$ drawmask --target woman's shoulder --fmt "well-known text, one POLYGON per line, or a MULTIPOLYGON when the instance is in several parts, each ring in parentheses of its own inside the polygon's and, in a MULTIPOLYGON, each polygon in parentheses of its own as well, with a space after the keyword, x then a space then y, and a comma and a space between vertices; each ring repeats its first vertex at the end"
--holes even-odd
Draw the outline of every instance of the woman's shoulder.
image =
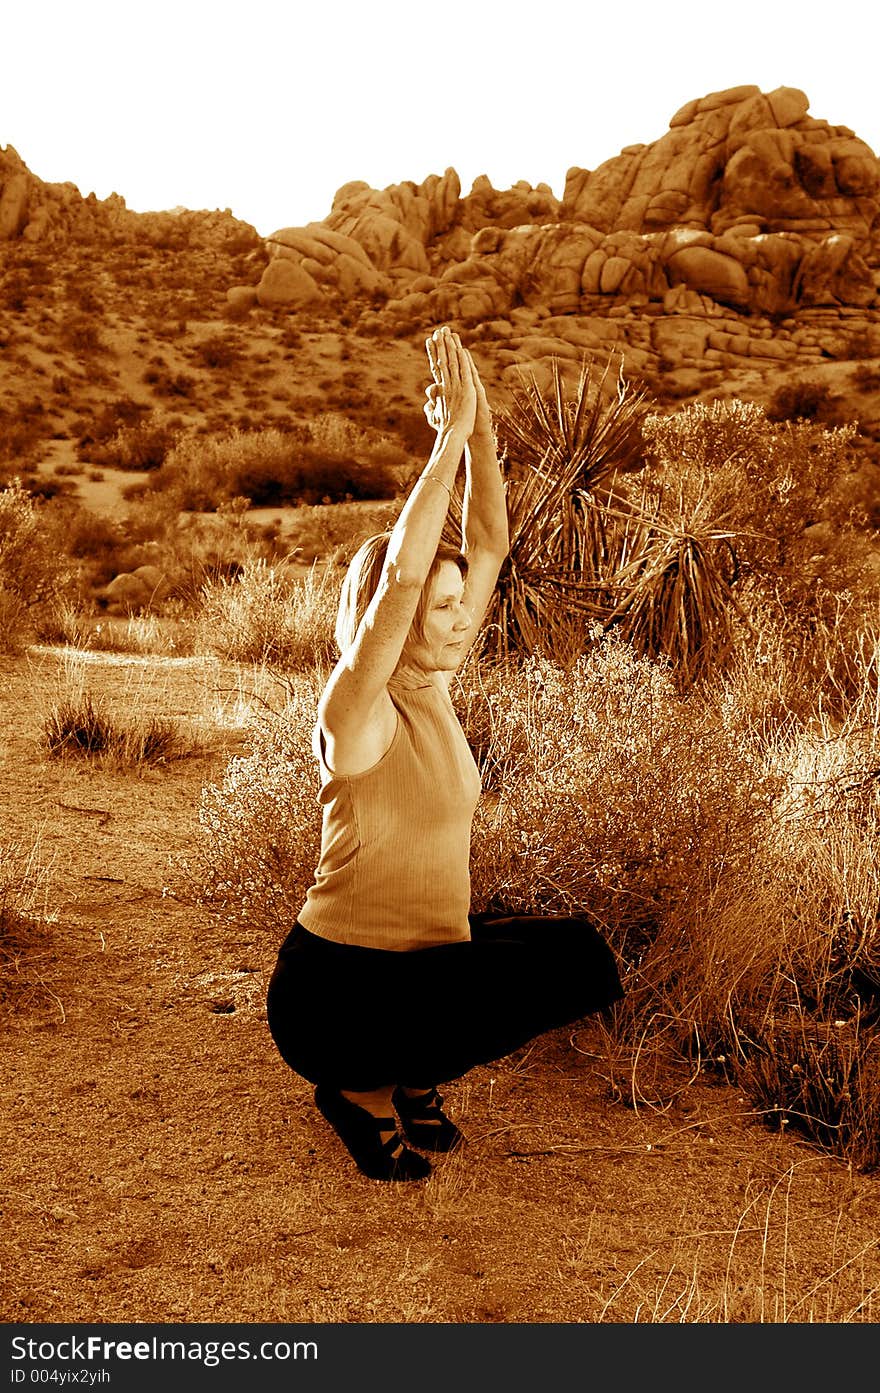
POLYGON ((311 745, 323 768, 341 775, 355 775, 370 767, 381 759, 393 740, 398 722, 398 711, 388 690, 383 688, 367 710, 360 704, 346 699, 347 694, 334 688, 332 675, 318 702, 317 720, 311 745))

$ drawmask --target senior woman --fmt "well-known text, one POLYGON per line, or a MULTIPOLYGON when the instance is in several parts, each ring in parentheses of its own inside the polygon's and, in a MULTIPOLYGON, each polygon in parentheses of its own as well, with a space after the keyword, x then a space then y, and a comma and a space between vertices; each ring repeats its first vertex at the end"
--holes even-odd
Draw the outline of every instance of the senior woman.
POLYGON ((268 1023, 281 1055, 292 1069, 315 1085, 315 1102, 364 1174, 379 1180, 418 1180, 431 1172, 427 1153, 450 1151, 463 1140, 436 1087, 510 1052, 542 1032, 608 1006, 623 994, 613 956, 594 926, 585 918, 471 915, 469 865, 471 823, 480 792, 480 776, 449 696, 450 683, 477 635, 508 549, 507 513, 487 399, 473 360, 456 334, 442 327, 426 341, 432 376, 425 412, 436 432, 435 445, 392 530, 364 542, 349 567, 342 589, 335 633, 340 656, 319 702, 313 745, 320 771, 323 817, 320 861, 298 921, 282 945, 268 991, 268 1023), (440 544, 449 502, 464 459, 462 551, 440 544))

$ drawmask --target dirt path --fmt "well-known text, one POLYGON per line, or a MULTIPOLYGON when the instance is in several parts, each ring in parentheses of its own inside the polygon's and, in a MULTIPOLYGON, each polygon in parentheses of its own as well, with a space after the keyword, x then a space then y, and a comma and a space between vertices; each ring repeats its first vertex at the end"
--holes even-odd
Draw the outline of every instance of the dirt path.
MULTIPOLYGON (((139 776, 49 760, 38 744, 39 715, 58 672, 58 657, 35 653, 0 665, 0 845, 40 843, 44 859, 54 858, 49 940, 37 943, 3 1025, 0 1315, 4 1321, 395 1321, 872 1320, 878 1315, 880 1178, 856 1175, 795 1139, 767 1131, 738 1093, 700 1077, 665 1100, 636 1105, 598 1027, 556 1032, 446 1091, 470 1143, 460 1156, 441 1161, 427 1183, 386 1187, 360 1177, 311 1103, 310 1088, 280 1062, 265 1028, 264 993, 277 944, 219 924, 206 912, 167 895, 169 856, 187 850, 197 836, 198 793, 242 740, 235 732, 217 733, 220 752, 139 776)), ((156 663, 156 701, 194 721, 204 721, 206 690, 218 687, 216 664, 156 663)), ((133 664, 108 659, 91 664, 88 682, 120 700, 132 693, 133 664)))

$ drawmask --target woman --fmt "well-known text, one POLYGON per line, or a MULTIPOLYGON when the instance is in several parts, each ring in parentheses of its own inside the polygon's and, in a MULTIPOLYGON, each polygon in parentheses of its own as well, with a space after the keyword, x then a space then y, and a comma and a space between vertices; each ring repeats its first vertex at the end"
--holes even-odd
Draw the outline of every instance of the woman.
POLYGON ((268 992, 268 1024, 282 1056, 293 1069, 316 1085, 315 1102, 365 1175, 382 1180, 418 1179, 430 1174, 430 1162, 418 1151, 447 1152, 462 1142, 461 1133, 444 1112, 437 1085, 510 1052, 537 1034, 609 1005, 622 994, 612 954, 592 925, 583 919, 470 916, 469 856, 471 824, 480 791, 479 774, 451 704, 448 685, 474 641, 508 549, 507 514, 487 400, 473 361, 456 334, 443 327, 426 340, 432 375, 425 412, 436 431, 435 446, 392 531, 369 539, 354 556, 343 585, 336 628, 340 658, 320 699, 313 746, 321 771, 322 841, 319 866, 298 921, 281 949, 268 992), (450 499, 463 456, 465 467, 462 553, 440 544, 450 499))

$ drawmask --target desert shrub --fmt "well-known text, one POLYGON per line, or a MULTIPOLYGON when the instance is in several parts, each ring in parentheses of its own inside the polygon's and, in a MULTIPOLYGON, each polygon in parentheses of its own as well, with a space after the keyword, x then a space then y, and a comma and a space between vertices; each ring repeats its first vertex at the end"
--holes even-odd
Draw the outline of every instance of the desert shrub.
POLYGON ((836 425, 842 422, 842 404, 826 383, 813 380, 804 380, 783 384, 774 391, 766 407, 767 418, 773 422, 792 421, 808 421, 836 425))
POLYGON ((235 366, 241 361, 241 346, 234 338, 227 334, 215 333, 200 341, 192 350, 192 358, 203 366, 212 370, 225 370, 235 366))
POLYGON ((209 784, 202 792, 199 813, 201 840, 192 855, 179 863, 177 892, 212 906, 219 915, 276 934, 291 924, 301 908, 317 862, 320 840, 320 815, 317 802, 318 775, 309 742, 315 718, 316 693, 312 685, 304 682, 289 688, 289 699, 281 712, 265 712, 253 719, 250 754, 232 759, 218 784, 209 784))
POLYGON ((754 751, 735 718, 725 722, 695 695, 685 696, 675 686, 669 664, 641 657, 617 635, 596 633, 593 647, 567 671, 546 659, 533 659, 519 668, 504 664, 464 678, 460 697, 463 725, 481 766, 488 797, 478 814, 472 874, 476 905, 525 912, 568 912, 586 905, 611 934, 619 952, 635 963, 653 937, 659 917, 685 896, 698 874, 710 877, 752 833, 758 803, 769 798, 754 751))
POLYGON ((651 416, 644 427, 654 470, 674 485, 677 477, 702 476, 712 480, 715 506, 725 510, 745 570, 778 572, 788 563, 800 560, 804 528, 828 516, 833 506, 833 486, 847 470, 854 427, 827 429, 808 423, 771 423, 759 405, 734 400, 693 404, 668 416, 651 416))
POLYGON ((363 431, 340 418, 323 417, 293 432, 283 432, 273 428, 253 431, 234 430, 221 438, 204 440, 192 434, 180 440, 151 479, 151 490, 168 492, 182 509, 205 512, 237 496, 247 497, 255 507, 391 497, 396 491, 404 454, 380 434, 363 431))
POLYGON ((862 392, 872 392, 880 390, 880 368, 875 364, 870 364, 863 362, 851 370, 851 379, 854 385, 862 392))
POLYGON ((726 1071, 779 1123, 784 1121, 865 1168, 880 1165, 880 1074, 877 1067, 880 1048, 880 797, 876 772, 880 766, 880 732, 863 721, 864 710, 840 727, 817 719, 811 727, 796 726, 767 749, 768 762, 783 776, 781 793, 751 860, 732 862, 712 891, 697 896, 687 929, 691 1002, 684 1003, 682 989, 670 987, 675 952, 669 944, 677 926, 670 922, 665 940, 670 959, 664 973, 666 1010, 672 1000, 681 1019, 690 1016, 710 1056, 722 1056, 726 1071))
POLYGON ((302 507, 289 521, 287 534, 290 546, 299 561, 307 563, 325 558, 335 564, 347 564, 363 541, 374 534, 391 529, 399 512, 399 505, 390 502, 369 508, 357 504, 315 505, 302 507))
POLYGON ((80 355, 88 355, 105 351, 107 346, 98 326, 89 315, 79 312, 69 317, 62 325, 60 339, 64 346, 80 355))
POLYGON ((16 654, 24 651, 34 636, 34 632, 27 607, 21 598, 0 585, 0 652, 16 654))
POLYGON ((192 375, 170 369, 161 359, 143 371, 142 378, 143 382, 152 388, 156 395, 165 398, 176 398, 189 399, 197 385, 196 379, 192 375))
POLYGON ((194 623, 196 649, 236 661, 263 664, 288 670, 328 669, 334 659, 333 634, 340 581, 333 571, 319 571, 313 566, 304 577, 291 576, 287 567, 257 560, 247 564, 235 578, 219 578, 204 585, 194 623))
POLYGON ((92 447, 105 444, 125 428, 136 425, 150 408, 125 396, 102 404, 92 415, 79 417, 72 427, 78 438, 77 452, 80 458, 93 459, 92 447))
POLYGON ((17 476, 35 463, 44 442, 44 425, 38 413, 0 408, 0 466, 7 466, 0 473, 0 477, 4 477, 8 470, 13 470, 17 476))
POLYGON ((16 314, 22 313, 26 310, 30 296, 30 279, 19 269, 12 269, 7 271, 0 285, 0 306, 16 314))
POLYGON ((0 644, 20 644, 23 631, 28 628, 38 636, 53 626, 53 616, 59 606, 76 593, 76 577, 68 559, 46 522, 44 510, 16 480, 0 491, 0 589, 7 597, 4 604, 10 624, 10 630, 0 629, 0 644))
POLYGON ((151 415, 132 424, 122 426, 116 433, 102 444, 92 446, 88 453, 92 463, 129 470, 152 470, 160 467, 179 436, 179 428, 167 419, 151 415))
POLYGON ((772 424, 757 404, 733 401, 694 404, 667 417, 649 417, 644 428, 653 465, 645 483, 677 495, 699 486, 705 490, 708 512, 728 535, 737 578, 732 593, 746 612, 767 607, 787 613, 789 628, 805 631, 817 623, 827 622, 829 596, 860 590, 856 549, 846 542, 855 535, 850 507, 836 492, 851 468, 854 427, 827 429, 806 421, 772 424), (820 521, 828 522, 838 542, 825 563, 817 564, 809 527, 820 521))
MULTIPOLYGON (((222 580, 231 580, 246 567, 260 562, 275 563, 281 560, 276 543, 266 535, 265 530, 247 518, 249 499, 235 498, 218 505, 216 513, 184 515, 165 513, 164 531, 156 561, 162 568, 168 580, 174 606, 193 618, 201 610, 203 591, 222 580)), ((149 519, 154 498, 149 495, 130 509, 134 517, 143 512, 149 519)), ((155 498, 164 504, 167 500, 163 494, 155 498)))
POLYGON ((117 574, 157 560, 156 547, 148 540, 165 532, 164 522, 154 527, 146 524, 132 509, 124 519, 101 515, 72 499, 52 500, 44 513, 46 525, 68 558, 74 563, 86 588, 104 585, 117 574))

